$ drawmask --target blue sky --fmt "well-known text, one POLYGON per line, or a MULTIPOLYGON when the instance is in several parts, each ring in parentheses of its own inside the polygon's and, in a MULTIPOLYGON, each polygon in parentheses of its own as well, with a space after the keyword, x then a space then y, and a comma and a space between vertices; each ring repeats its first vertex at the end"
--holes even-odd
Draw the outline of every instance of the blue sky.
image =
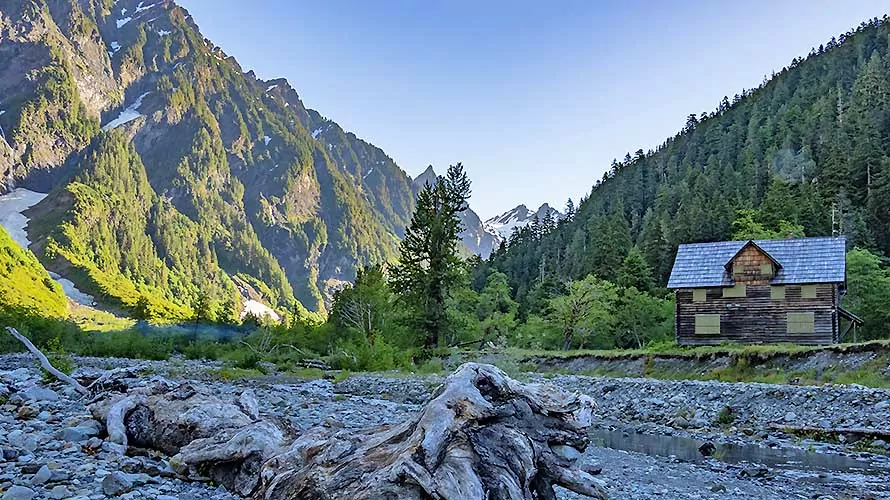
POLYGON ((759 84, 763 77, 839 33, 890 10, 886 1, 803 0, 728 2, 595 1, 335 0, 245 2, 241 0, 181 0, 207 37, 264 79, 287 77, 307 105, 385 150, 408 173, 415 176, 432 163, 441 174, 450 163, 463 162, 474 184, 471 204, 484 220, 523 202, 533 208, 546 201, 561 208, 569 196, 577 201, 608 168, 612 160, 639 149, 653 148, 683 127, 686 115, 713 109, 722 97, 759 84))

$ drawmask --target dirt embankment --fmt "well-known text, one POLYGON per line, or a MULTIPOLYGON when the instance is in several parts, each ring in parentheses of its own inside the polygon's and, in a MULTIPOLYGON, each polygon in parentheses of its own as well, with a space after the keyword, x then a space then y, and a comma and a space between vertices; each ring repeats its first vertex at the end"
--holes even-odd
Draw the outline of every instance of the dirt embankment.
POLYGON ((474 359, 497 364, 511 363, 524 371, 618 377, 643 377, 663 379, 676 379, 765 382, 798 385, 818 385, 827 383, 858 384, 874 387, 890 387, 890 344, 883 342, 866 343, 806 348, 793 346, 786 349, 769 346, 732 346, 661 353, 646 353, 638 351, 618 352, 593 352, 520 355, 501 353, 486 353, 478 355, 474 359))

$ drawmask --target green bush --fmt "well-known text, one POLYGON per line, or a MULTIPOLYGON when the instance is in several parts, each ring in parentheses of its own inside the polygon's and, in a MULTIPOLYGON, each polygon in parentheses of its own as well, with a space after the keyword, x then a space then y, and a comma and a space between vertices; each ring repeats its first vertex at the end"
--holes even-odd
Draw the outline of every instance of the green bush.
POLYGON ((333 355, 328 358, 328 363, 332 368, 353 371, 383 371, 397 369, 406 369, 412 367, 411 356, 411 351, 394 347, 381 338, 375 341, 373 345, 363 340, 359 340, 351 342, 339 342, 333 355))
POLYGON ((735 410, 731 407, 725 406, 718 414, 715 422, 719 425, 724 425, 728 426, 734 423, 737 417, 735 410))
MULTIPOLYGON (((65 350, 59 337, 55 337, 46 343, 44 347, 44 352, 51 365, 63 373, 70 375, 74 370, 75 366, 70 356, 65 350)), ((44 383, 54 382, 56 377, 41 367, 42 376, 44 383)))

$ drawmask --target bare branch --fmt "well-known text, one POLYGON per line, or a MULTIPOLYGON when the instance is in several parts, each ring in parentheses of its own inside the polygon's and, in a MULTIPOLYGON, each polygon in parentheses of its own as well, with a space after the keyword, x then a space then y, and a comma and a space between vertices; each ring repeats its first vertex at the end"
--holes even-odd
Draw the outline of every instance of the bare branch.
POLYGON ((24 336, 14 328, 10 327, 6 327, 7 331, 24 345, 39 360, 41 367, 59 380, 71 385, 77 392, 83 395, 88 394, 88 389, 83 386, 77 381, 71 377, 57 369, 51 364, 47 357, 24 336))

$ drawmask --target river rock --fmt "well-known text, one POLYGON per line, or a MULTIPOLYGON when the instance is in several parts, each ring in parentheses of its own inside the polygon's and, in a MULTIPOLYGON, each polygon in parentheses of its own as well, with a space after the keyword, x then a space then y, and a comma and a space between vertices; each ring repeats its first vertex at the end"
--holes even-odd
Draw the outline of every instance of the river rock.
POLYGON ((676 416, 678 417, 673 418, 670 424, 672 427, 684 429, 689 427, 690 425, 688 420, 681 416, 676 416))
POLYGON ((59 400, 59 394, 49 388, 38 387, 34 386, 24 390, 20 394, 25 400, 35 402, 54 402, 59 400))
POLYGON ((753 478, 764 477, 768 473, 768 469, 764 467, 748 467, 739 472, 738 478, 753 478))
POLYGON ((23 486, 15 485, 5 492, 2 497, 2 500, 30 500, 36 496, 35 492, 29 488, 23 486))
POLYGON ((50 495, 53 499, 60 500, 68 498, 72 495, 69 490, 66 486, 62 485, 57 485, 50 491, 50 495))
POLYGON ((716 450, 716 446, 711 442, 705 442, 697 449, 701 454, 706 457, 713 455, 716 450))
POLYGON ((31 406, 27 405, 22 405, 16 413, 16 418, 20 420, 30 420, 34 418, 39 414, 39 410, 31 406))
POLYGON ((47 465, 43 465, 32 478, 31 483, 36 486, 39 486, 49 482, 52 476, 52 472, 47 465))
POLYGON ((118 496, 133 489, 133 483, 126 474, 116 471, 105 477, 102 481, 102 489, 104 494, 110 496, 118 496))

